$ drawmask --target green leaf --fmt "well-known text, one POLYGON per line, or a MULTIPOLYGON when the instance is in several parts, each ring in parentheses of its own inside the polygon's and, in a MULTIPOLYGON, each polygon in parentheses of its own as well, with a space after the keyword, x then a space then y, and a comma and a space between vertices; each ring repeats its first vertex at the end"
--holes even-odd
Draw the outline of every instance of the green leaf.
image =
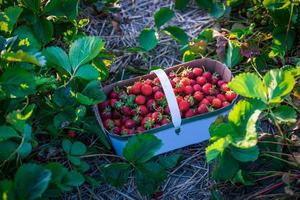
POLYGON ((207 28, 202 31, 200 33, 197 38, 197 39, 206 41, 207 42, 211 42, 213 39, 213 31, 215 31, 211 28, 207 28))
POLYGON ((12 159, 16 156, 13 155, 18 147, 19 145, 17 143, 10 140, 5 140, 7 141, 0 142, 0 161, 2 162, 8 159, 12 159))
POLYGON ((40 54, 42 53, 36 53, 33 55, 29 53, 25 52, 21 50, 16 51, 18 52, 6 52, 2 54, 2 58, 6 60, 8 62, 24 62, 33 64, 41 67, 45 66, 46 62, 46 61, 45 57, 40 54))
POLYGON ((47 188, 51 178, 51 171, 46 169, 39 165, 35 164, 23 164, 18 170, 15 176, 15 185, 18 199, 26 199, 31 200, 35 199, 40 198, 47 188))
POLYGON ((196 59, 197 57, 197 55, 193 52, 190 50, 188 50, 184 52, 183 57, 183 62, 188 62, 196 59))
POLYGON ((131 168, 130 164, 126 163, 121 163, 117 162, 115 163, 109 164, 101 166, 101 169, 102 175, 105 181, 112 185, 116 187, 120 187, 127 183, 128 178, 131 168))
POLYGON ((176 26, 169 26, 165 28, 164 31, 167 35, 169 35, 179 42, 182 45, 184 45, 188 43, 189 39, 187 34, 180 28, 176 26))
POLYGON ((94 101, 95 102, 94 104, 100 103, 100 102, 104 101, 106 97, 101 87, 100 88, 100 83, 97 81, 93 81, 89 83, 88 83, 82 92, 82 94, 88 97, 94 101))
POLYGON ((231 135, 231 144, 237 147, 244 148, 249 148, 254 146, 257 144, 257 140, 256 123, 258 119, 263 107, 262 108, 257 101, 254 102, 243 100, 237 103, 229 114, 228 117, 229 122, 231 123, 234 128, 235 132, 231 135))
POLYGON ((141 32, 139 36, 139 43, 140 47, 147 51, 149 51, 155 48, 158 42, 157 35, 157 33, 152 29, 148 28, 144 28, 141 32))
POLYGON ((241 48, 239 42, 230 40, 228 42, 228 46, 226 50, 224 61, 225 64, 230 68, 234 67, 236 65, 241 61, 242 57, 240 52, 241 48))
POLYGON ((174 17, 175 15, 174 11, 170 10, 169 8, 163 7, 159 9, 154 15, 154 19, 156 27, 159 28, 174 17))
POLYGON ((296 32, 292 30, 289 31, 287 35, 286 30, 286 28, 282 27, 281 27, 274 29, 272 35, 273 40, 272 38, 271 52, 269 53, 269 57, 272 58, 276 57, 277 56, 284 57, 286 53, 286 51, 288 51, 292 49, 294 42, 296 38, 296 32))
POLYGON ((239 168, 239 165, 237 161, 231 156, 229 152, 225 151, 224 151, 219 158, 217 163, 213 170, 212 175, 215 180, 228 180, 234 177, 239 168))
POLYGON ((52 15, 60 17, 66 17, 70 20, 75 20, 78 14, 78 7, 79 1, 77 0, 50 0, 52 1, 48 1, 44 9, 45 14, 48 15, 52 15))
POLYGON ((51 22, 46 19, 39 19, 32 25, 34 33, 39 40, 40 41, 44 44, 44 45, 49 43, 52 39, 54 31, 54 28, 52 22, 51 22))
POLYGON ((297 114, 295 110, 291 107, 286 105, 280 105, 273 111, 274 117, 281 123, 295 123, 297 119, 297 114))
POLYGON ((91 81, 93 80, 97 80, 99 78, 100 74, 97 69, 93 66, 89 64, 85 64, 87 65, 80 66, 78 70, 76 71, 75 76, 78 77, 82 78, 82 79, 91 81))
POLYGON ((68 174, 68 170, 60 163, 56 162, 53 162, 49 163, 44 167, 50 170, 52 175, 51 178, 51 183, 57 184, 61 184, 62 181, 64 176, 65 176, 67 172, 68 174))
POLYGON ((181 11, 185 10, 190 1, 191 0, 175 0, 175 8, 181 10, 181 11))
POLYGON ((70 140, 64 139, 62 142, 62 147, 64 151, 68 154, 70 154, 72 146, 72 144, 70 140))
POLYGON ((77 166, 78 167, 81 163, 81 161, 79 157, 69 155, 67 156, 71 163, 77 166))
POLYGON ((220 18, 221 17, 225 14, 226 8, 225 4, 221 3, 214 2, 216 3, 213 3, 210 12, 209 10, 210 15, 216 18, 220 18))
POLYGON ((238 148, 233 146, 231 147, 230 148, 230 152, 233 157, 238 160, 242 162, 247 162, 254 161, 258 158, 259 152, 259 150, 257 146, 254 146, 249 148, 243 149, 245 148, 238 148))
POLYGON ((89 62, 97 56, 102 48, 104 47, 104 43, 99 37, 91 36, 87 36, 76 40, 76 41, 71 44, 69 53, 69 57, 72 68, 74 72, 76 72, 79 66, 83 65, 89 62))
POLYGON ((8 18, 8 26, 9 32, 12 32, 17 21, 23 10, 22 8, 17 6, 15 6, 11 7, 13 6, 6 8, 4 11, 5 14, 8 18))
POLYGON ((23 97, 29 95, 34 94, 36 89, 36 85, 34 80, 34 76, 30 73, 23 69, 19 68, 20 69, 10 68, 5 71, 0 78, 0 82, 2 82, 2 86, 4 91, 5 91, 9 94, 11 98, 19 97, 23 97))
MULTIPOLYGON (((235 134, 235 132, 234 128, 231 123, 221 123, 214 126, 211 125, 210 130, 210 137, 211 135, 210 141, 213 142, 221 138, 223 138, 227 136, 227 135, 231 135, 235 134)), ((229 139, 228 137, 227 139, 229 139)))
POLYGON ((211 144, 207 147, 205 152, 206 154, 206 158, 207 162, 210 162, 216 158, 221 154, 222 154, 227 147, 228 147, 229 143, 229 141, 225 138, 221 138, 211 144))
POLYGON ((16 131, 15 131, 12 127, 8 126, 3 125, 5 126, 0 126, 0 142, 5 141, 3 140, 8 140, 8 139, 16 137, 20 137, 16 131))
POLYGON ((135 176, 136 178, 136 182, 138 190, 143 194, 152 194, 157 191, 158 188, 166 177, 167 176, 165 171, 163 167, 162 167, 157 163, 153 162, 149 162, 147 163, 141 164, 136 167, 135 176))
POLYGON ((63 178, 62 183, 69 186, 78 187, 83 184, 85 180, 83 176, 81 175, 83 174, 81 174, 76 171, 71 171, 67 173, 66 174, 63 178))
POLYGON ((25 144, 24 142, 18 150, 18 152, 20 156, 22 159, 26 158, 30 154, 32 150, 32 146, 31 144, 26 142, 25 144))
POLYGON ((0 196, 1 196, 3 200, 7 200, 14 199, 14 193, 13 188, 14 186, 13 181, 9 180, 1 180, 0 183, 0 196))
POLYGON ((159 164, 166 169, 170 169, 176 166, 176 165, 181 157, 181 155, 179 154, 174 154, 176 155, 162 156, 159 158, 159 164))
POLYGON ((158 138, 151 134, 143 134, 139 135, 136 135, 130 138, 123 151, 123 154, 125 158, 129 161, 133 163, 142 163, 146 162, 152 158, 157 150, 161 147, 162 143, 158 138))
POLYGON ((71 68, 70 62, 68 57, 64 50, 58 47, 47 47, 49 48, 45 48, 42 53, 47 58, 47 62, 48 66, 51 65, 55 65, 53 66, 59 67, 63 69, 70 74, 72 73, 71 68))
POLYGON ((263 79, 265 85, 266 85, 268 92, 268 98, 269 103, 279 103, 283 101, 284 97, 290 93, 294 87, 296 81, 292 74, 291 75, 290 71, 286 71, 278 69, 273 69, 275 70, 271 70, 266 73, 263 79))
POLYGON ((36 13, 40 13, 39 12, 41 5, 41 1, 39 0, 23 0, 24 5, 29 9, 36 13))
POLYGON ((19 27, 15 29, 13 34, 19 38, 20 40, 24 40, 28 39, 29 46, 21 46, 25 49, 30 50, 40 50, 42 46, 41 42, 37 39, 32 30, 28 26, 22 25, 24 26, 19 26, 19 27))
POLYGON ((86 145, 81 142, 76 141, 72 144, 70 152, 71 155, 80 156, 85 154, 87 150, 86 145))
POLYGON ((242 73, 235 77, 229 82, 228 86, 235 92, 245 97, 252 98, 257 98, 263 101, 263 102, 267 102, 267 97, 266 95, 267 91, 266 87, 263 82, 256 74, 252 73, 242 73))
POLYGON ((250 186, 255 184, 255 182, 250 181, 246 179, 247 178, 243 175, 243 171, 241 170, 239 170, 234 177, 233 180, 234 183, 240 183, 247 186, 250 186))

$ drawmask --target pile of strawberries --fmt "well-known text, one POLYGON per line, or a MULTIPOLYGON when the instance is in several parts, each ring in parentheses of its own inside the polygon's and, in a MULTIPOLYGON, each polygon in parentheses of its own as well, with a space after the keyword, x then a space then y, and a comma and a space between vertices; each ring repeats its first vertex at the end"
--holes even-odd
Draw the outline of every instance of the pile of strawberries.
MULTIPOLYGON (((137 133, 141 133, 147 130, 169 124, 171 119, 170 112, 166 99, 158 78, 154 78, 153 80, 148 79, 135 82, 133 85, 121 88, 114 88, 114 90, 109 93, 107 100, 98 105, 104 126, 108 130, 119 135, 129 135, 137 133)), ((212 73, 201 68, 196 67, 191 69, 189 68, 182 69, 178 72, 171 71, 168 75, 169 79, 174 90, 182 118, 188 118, 196 115, 201 114, 225 107, 229 105, 236 98, 236 94, 229 89, 226 82, 222 80, 220 75, 216 73, 212 73)))

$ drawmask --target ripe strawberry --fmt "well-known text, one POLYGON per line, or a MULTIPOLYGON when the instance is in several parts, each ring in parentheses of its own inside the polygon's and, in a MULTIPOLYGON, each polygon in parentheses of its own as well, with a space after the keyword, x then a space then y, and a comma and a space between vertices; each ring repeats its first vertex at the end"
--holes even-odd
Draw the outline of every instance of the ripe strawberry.
POLYGON ((208 112, 207 105, 205 104, 200 104, 197 110, 198 113, 200 114, 208 112))
POLYGON ((156 85, 159 85, 160 83, 160 82, 159 78, 155 77, 157 78, 154 78, 152 83, 156 85))
POLYGON ((211 91, 213 87, 212 84, 208 83, 204 84, 202 87, 202 91, 206 94, 211 94, 211 91))
POLYGON ((155 111, 162 113, 163 113, 164 109, 164 108, 160 106, 156 108, 155 111))
POLYGON ((214 73, 212 77, 212 84, 217 84, 217 83, 220 79, 220 75, 216 73, 214 73))
POLYGON ((212 102, 212 100, 216 97, 212 96, 206 96, 206 98, 211 104, 212 102))
POLYGON ((204 98, 200 103, 201 104, 208 105, 206 106, 210 105, 210 101, 208 99, 204 98))
POLYGON ((218 94, 215 96, 223 102, 227 100, 226 99, 224 95, 222 94, 218 94))
POLYGON ((131 88, 131 93, 134 94, 140 94, 141 92, 141 88, 143 84, 140 82, 136 82, 131 88))
POLYGON ((212 76, 211 72, 207 72, 209 71, 205 72, 204 72, 202 76, 205 77, 207 81, 211 81, 212 77, 212 76))
POLYGON ((115 119, 120 119, 121 115, 118 111, 114 110, 113 110, 112 114, 112 118, 115 119))
POLYGON ((125 127, 129 129, 134 128, 136 124, 134 120, 130 119, 128 119, 127 121, 126 119, 125 126, 125 127))
POLYGON ((194 86, 196 83, 197 82, 193 79, 189 80, 191 81, 191 86, 194 86))
POLYGON ((134 129, 129 129, 128 131, 128 135, 132 135, 135 134, 135 129, 133 128, 134 129))
POLYGON ((138 128, 137 126, 136 133, 143 133, 145 130, 145 128, 140 126, 138 128))
POLYGON ((124 123, 129 119, 131 118, 128 116, 122 116, 121 121, 122 124, 126 124, 124 123))
POLYGON ((152 95, 152 91, 153 93, 152 88, 149 84, 145 84, 141 87, 141 91, 143 95, 148 96, 152 95))
POLYGON ((148 109, 148 110, 152 111, 156 109, 156 103, 154 99, 149 99, 146 104, 146 105, 148 109))
POLYGON ((157 91, 154 95, 154 99, 157 100, 163 100, 161 99, 165 98, 165 96, 163 92, 159 91, 157 91))
POLYGON ((151 89, 153 89, 153 93, 155 93, 159 91, 162 91, 160 87, 159 86, 155 86, 151 89))
POLYGON ((194 97, 190 95, 186 95, 184 98, 184 100, 188 102, 190 105, 191 106, 193 106, 195 102, 194 97))
POLYGON ((173 90, 175 94, 179 94, 183 92, 183 88, 181 84, 177 84, 173 90))
POLYGON ((158 128, 162 125, 159 124, 155 124, 153 128, 158 128))
POLYGON ((101 118, 104 120, 110 118, 111 118, 111 107, 107 106, 109 107, 107 107, 103 110, 101 114, 101 118))
POLYGON ((207 79, 203 76, 200 76, 196 78, 196 82, 200 85, 202 86, 203 85, 206 83, 207 83, 207 79))
POLYGON ((164 111, 166 114, 170 114, 170 111, 169 106, 166 106, 164 110, 164 111))
POLYGON ((187 101, 185 100, 181 100, 183 101, 179 102, 179 110, 183 112, 187 111, 189 109, 190 105, 191 104, 187 101))
POLYGON ((193 84, 193 90, 196 91, 201 91, 201 86, 199 84, 195 84, 194 86, 193 84))
POLYGON ((136 96, 135 101, 136 104, 141 105, 145 104, 146 100, 147 99, 143 96, 141 95, 137 95, 139 96, 136 96))
POLYGON ((121 110, 124 115, 129 116, 133 113, 132 112, 131 109, 127 106, 123 106, 121 110))
POLYGON ((171 71, 168 75, 170 79, 172 79, 176 77, 178 75, 173 71, 171 71))
POLYGON ((137 107, 137 114, 143 115, 143 116, 147 114, 148 112, 148 110, 146 106, 145 105, 141 105, 137 107))
POLYGON ((111 130, 115 125, 113 120, 111 119, 106 119, 104 122, 103 126, 104 124, 104 126, 107 130, 111 130))
POLYGON ((176 83, 172 80, 170 80, 170 82, 172 86, 172 88, 175 88, 176 87, 176 83))
POLYGON ((222 107, 222 101, 220 99, 216 98, 214 98, 211 103, 214 109, 215 107, 217 109, 222 107))
POLYGON ((185 86, 183 89, 185 93, 185 94, 189 95, 193 93, 194 91, 193 92, 193 87, 189 85, 185 86))
POLYGON ((120 119, 115 119, 114 121, 114 125, 118 127, 121 127, 122 123, 120 119))
POLYGON ((222 107, 225 107, 230 105, 230 103, 226 101, 225 101, 223 102, 222 103, 222 107))
POLYGON ((119 101, 116 99, 110 99, 110 106, 113 108, 115 108, 115 104, 119 101))
POLYGON ((125 136, 129 134, 129 129, 124 127, 123 128, 122 126, 120 135, 125 135, 125 136))
POLYGON ((142 126, 146 129, 147 129, 147 130, 152 128, 154 124, 154 120, 150 117, 144 117, 141 123, 142 126))
POLYGON ((68 130, 67 135, 69 136, 67 137, 74 138, 75 138, 77 134, 76 133, 76 132, 72 130, 68 130))
POLYGON ((108 107, 110 103, 109 104, 109 100, 102 102, 98 104, 98 107, 100 111, 102 111, 107 107, 108 107))
POLYGON ((203 98, 204 97, 202 92, 198 91, 196 91, 193 96, 194 98, 195 99, 200 102, 203 98))
POLYGON ((236 97, 237 96, 236 93, 235 93, 232 91, 228 91, 225 93, 225 97, 227 101, 232 102, 236 97))
POLYGON ((181 96, 176 96, 177 103, 179 104, 183 99, 183 97, 181 96))
POLYGON ((196 68, 198 67, 194 68, 193 69, 192 71, 195 77, 197 76, 201 76, 203 72, 204 71, 200 68, 196 68))
POLYGON ((181 79, 180 77, 177 77, 173 78, 173 80, 176 84, 179 83, 180 83, 181 79))
POLYGON ((114 91, 111 91, 109 94, 110 99, 118 99, 119 97, 118 93, 114 91))
POLYGON ((169 123, 171 121, 167 118, 163 118, 160 123, 162 124, 160 125, 164 125, 169 123))
POLYGON ((152 84, 152 80, 148 79, 147 78, 144 82, 144 84, 146 84, 151 86, 152 84))
POLYGON ((181 72, 181 76, 184 77, 193 78, 193 74, 191 70, 192 69, 187 68, 185 69, 181 72))
POLYGON ((189 109, 185 112, 184 117, 187 118, 191 117, 195 115, 195 111, 193 109, 189 109))
POLYGON ((219 80, 217 83, 217 84, 221 89, 221 86, 225 83, 227 83, 223 80, 219 80))
POLYGON ((160 122, 161 121, 163 116, 162 115, 161 113, 156 111, 157 112, 153 112, 151 116, 155 123, 156 122, 160 122))
POLYGON ((181 79, 180 83, 184 86, 190 85, 191 83, 190 79, 186 77, 185 77, 181 79))
POLYGON ((121 128, 119 127, 114 127, 112 130, 112 132, 118 135, 122 134, 121 133, 121 128))
POLYGON ((230 91, 230 89, 227 84, 228 83, 225 83, 221 85, 221 90, 224 92, 230 91))

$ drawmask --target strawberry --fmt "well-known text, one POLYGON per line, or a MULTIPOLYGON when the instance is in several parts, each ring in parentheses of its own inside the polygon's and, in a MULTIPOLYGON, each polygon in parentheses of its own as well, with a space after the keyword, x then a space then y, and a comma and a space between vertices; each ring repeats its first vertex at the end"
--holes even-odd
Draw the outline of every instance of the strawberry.
POLYGON ((183 89, 186 95, 187 94, 188 95, 193 93, 194 91, 193 92, 193 87, 189 85, 188 85, 183 88, 183 89))
POLYGON ((185 77, 181 79, 180 83, 184 86, 190 85, 191 83, 190 79, 186 77, 185 77))
POLYGON ((185 69, 181 72, 181 76, 183 77, 187 77, 191 79, 191 77, 192 79, 194 75, 191 70, 192 69, 187 68, 185 69))
POLYGON ((194 86, 193 84, 193 90, 196 91, 201 91, 201 86, 199 84, 195 84, 194 86))
POLYGON ((153 89, 153 93, 155 93, 159 91, 162 91, 160 87, 159 86, 155 86, 151 89, 153 89))
POLYGON ((143 117, 139 115, 135 115, 132 119, 134 120, 136 124, 139 124, 141 122, 142 118, 143 117))
POLYGON ((225 93, 225 97, 227 101, 232 102, 236 97, 237 96, 236 93, 235 93, 232 91, 228 91, 225 93))
POLYGON ((194 97, 190 95, 186 95, 184 98, 184 100, 188 102, 190 105, 191 106, 193 106, 195 102, 194 97))
POLYGON ((210 105, 210 101, 206 98, 204 98, 200 103, 200 104, 209 105, 210 105))
POLYGON ((119 97, 118 93, 114 91, 111 91, 109 94, 110 99, 118 99, 119 97))
POLYGON ((164 111, 166 114, 170 114, 170 111, 169 106, 166 106, 164 110, 164 111))
POLYGON ((156 111, 157 112, 153 112, 151 116, 155 123, 156 122, 160 122, 161 121, 163 116, 162 115, 161 113, 156 111))
POLYGON ((101 116, 102 119, 106 119, 111 118, 111 107, 107 106, 109 107, 107 107, 102 111, 101 116))
POLYGON ((189 80, 191 81, 191 86, 194 86, 196 83, 197 82, 193 79, 189 80))
POLYGON ((159 91, 157 91, 156 93, 155 91, 154 98, 156 100, 163 100, 161 99, 165 98, 165 96, 163 92, 159 91))
POLYGON ((227 101, 223 101, 225 102, 222 102, 222 107, 225 107, 230 105, 231 104, 227 101))
POLYGON ((115 125, 113 120, 111 119, 106 119, 104 122, 103 126, 104 124, 104 126, 107 130, 111 130, 115 125))
POLYGON ((107 107, 108 107, 110 103, 109 104, 109 100, 102 102, 98 104, 98 107, 100 111, 102 111, 107 107))
POLYGON ((124 127, 123 128, 122 126, 120 135, 125 135, 125 136, 129 134, 129 129, 124 127))
POLYGON ((151 86, 152 84, 152 80, 150 79, 146 79, 144 82, 144 84, 147 84, 151 86))
POLYGON ((197 110, 198 113, 200 114, 208 112, 207 105, 203 104, 200 104, 197 110))
POLYGON ((192 71, 195 77, 197 76, 201 76, 203 72, 204 71, 200 68, 195 67, 195 69, 194 67, 192 71))
POLYGON ((193 109, 189 109, 185 112, 184 117, 187 118, 191 117, 195 115, 195 111, 193 109))
POLYGON ((141 95, 137 95, 139 96, 136 96, 135 101, 136 104, 141 105, 145 104, 146 100, 147 99, 143 96, 141 95))
POLYGON ((143 133, 145 130, 145 128, 140 126, 138 128, 137 126, 136 133, 143 133))
POLYGON ((119 127, 114 127, 112 130, 112 132, 118 135, 122 134, 121 133, 121 128, 119 127))
POLYGON ((146 106, 145 105, 141 105, 137 107, 137 113, 144 116, 145 115, 148 113, 148 110, 146 106))
POLYGON ((222 107, 222 101, 220 99, 216 98, 214 98, 211 103, 213 107, 213 108, 217 109, 222 107))
POLYGON ((155 77, 157 78, 154 78, 152 83, 155 85, 159 85, 160 83, 160 82, 159 78, 155 77))
POLYGON ((211 83, 207 83, 202 86, 202 91, 206 94, 211 94, 211 91, 213 87, 211 83))
POLYGON ((181 96, 176 96, 177 103, 179 104, 183 99, 183 97, 181 96))
POLYGON ((74 138, 75 138, 77 134, 76 133, 76 132, 72 130, 68 130, 67 135, 69 136, 67 137, 74 138))
POLYGON ((227 83, 223 80, 219 80, 217 83, 217 84, 221 89, 221 86, 225 83, 227 83))
POLYGON ((114 110, 113 110, 112 114, 112 118, 115 119, 120 119, 121 115, 118 111, 114 110))
POLYGON ((131 109, 127 106, 123 106, 121 110, 124 115, 129 116, 132 114, 131 109))
POLYGON ((143 95, 148 96, 152 95, 153 89, 152 91, 152 87, 148 84, 145 84, 141 87, 141 91, 143 95))
POLYGON ((164 108, 160 106, 156 108, 155 111, 162 113, 164 110, 164 108))
POLYGON ((110 99, 110 106, 113 108, 115 108, 115 104, 119 101, 116 99, 110 99))
POLYGON ((196 82, 200 85, 203 86, 206 82, 207 84, 207 79, 203 76, 199 76, 196 78, 196 82))
POLYGON ((124 123, 129 119, 131 118, 127 116, 122 116, 121 121, 122 124, 126 124, 124 123))
POLYGON ((212 102, 212 100, 216 97, 212 96, 207 96, 205 97, 211 104, 212 102))
POLYGON ((189 109, 190 105, 191 104, 187 101, 185 100, 181 100, 183 101, 179 102, 179 110, 183 112, 187 111, 189 109))
POLYGON ((225 83, 221 85, 221 90, 224 92, 230 91, 230 89, 227 84, 228 83, 225 83))
POLYGON ((224 101, 226 101, 226 99, 224 95, 222 94, 218 94, 215 96, 223 102, 224 101))
POLYGON ((202 92, 198 91, 196 91, 193 96, 194 98, 195 99, 200 102, 203 98, 204 97, 202 92))
POLYGON ((125 127, 129 129, 134 128, 136 124, 136 122, 135 121, 131 119, 127 119, 125 122, 125 127))
POLYGON ((169 123, 171 121, 167 118, 163 118, 160 123, 162 124, 160 125, 165 125, 169 123))
POLYGON ((136 82, 131 88, 131 93, 134 94, 140 94, 141 92, 141 88, 143 84, 140 82, 136 82))
POLYGON ((207 81, 211 81, 212 77, 212 76, 211 72, 207 72, 209 71, 205 72, 204 72, 202 76, 205 77, 207 81))
POLYGON ((150 117, 147 117, 143 118, 143 119, 141 123, 142 126, 146 129, 147 129, 147 130, 152 128, 154 124, 154 120, 150 117))
POLYGON ((172 80, 170 80, 170 82, 172 86, 172 88, 175 88, 176 87, 176 83, 172 80))
POLYGON ((114 125, 118 127, 119 127, 123 124, 122 123, 120 119, 115 119, 114 121, 114 125))
POLYGON ((152 111, 155 110, 156 106, 156 103, 154 99, 149 99, 146 104, 146 105, 148 109, 148 110, 152 111))
POLYGON ((172 79, 176 77, 178 75, 173 71, 171 71, 168 75, 170 79, 172 79))
POLYGON ((173 78, 173 80, 176 84, 179 83, 180 83, 181 79, 180 77, 177 77, 173 78))

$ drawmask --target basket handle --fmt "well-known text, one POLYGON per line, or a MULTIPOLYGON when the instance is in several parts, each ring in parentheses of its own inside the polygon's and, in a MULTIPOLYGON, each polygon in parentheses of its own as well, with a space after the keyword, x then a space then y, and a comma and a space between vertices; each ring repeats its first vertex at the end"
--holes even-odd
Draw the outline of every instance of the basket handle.
POLYGON ((150 72, 157 74, 156 75, 159 79, 163 90, 165 94, 167 102, 169 107, 173 125, 174 125, 176 132, 180 131, 181 122, 182 122, 180 111, 177 102, 176 97, 169 79, 164 70, 160 69, 157 69, 150 72))

